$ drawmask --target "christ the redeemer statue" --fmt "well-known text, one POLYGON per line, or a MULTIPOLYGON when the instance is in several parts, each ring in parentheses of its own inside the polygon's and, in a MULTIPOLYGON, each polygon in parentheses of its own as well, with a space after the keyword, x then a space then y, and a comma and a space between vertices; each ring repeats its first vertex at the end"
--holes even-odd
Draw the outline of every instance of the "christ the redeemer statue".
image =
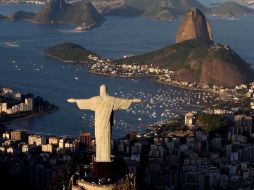
POLYGON ((96 162, 111 162, 111 149, 110 145, 111 137, 111 127, 110 118, 113 111, 121 109, 124 110, 128 109, 131 104, 134 103, 138 103, 142 101, 139 99, 126 99, 118 98, 111 96, 108 95, 106 86, 101 84, 100 89, 100 95, 98 96, 93 97, 89 99, 75 99, 71 98, 67 100, 68 102, 72 103, 76 103, 80 110, 81 109, 91 110, 95 112, 95 129, 96 151, 96 162))

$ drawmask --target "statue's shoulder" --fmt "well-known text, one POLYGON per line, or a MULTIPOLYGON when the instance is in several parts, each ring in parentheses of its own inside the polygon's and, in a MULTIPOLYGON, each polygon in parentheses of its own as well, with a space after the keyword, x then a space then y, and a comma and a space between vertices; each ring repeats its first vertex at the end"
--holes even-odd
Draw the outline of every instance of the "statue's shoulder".
POLYGON ((112 96, 107 96, 108 99, 113 100, 116 98, 112 96))
POLYGON ((94 102, 95 103, 96 103, 102 100, 103 99, 99 96, 95 96, 95 97, 90 98, 90 101, 94 102))

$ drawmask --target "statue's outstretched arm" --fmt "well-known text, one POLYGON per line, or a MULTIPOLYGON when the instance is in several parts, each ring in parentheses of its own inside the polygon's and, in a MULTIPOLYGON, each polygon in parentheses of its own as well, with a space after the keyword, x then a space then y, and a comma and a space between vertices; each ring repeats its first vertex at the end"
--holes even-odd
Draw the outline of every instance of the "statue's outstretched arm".
POLYGON ((76 103, 79 108, 79 109, 83 109, 95 111, 96 108, 100 103, 101 102, 99 97, 92 97, 94 98, 84 99, 75 99, 73 98, 67 99, 67 102, 72 103, 76 103))
POLYGON ((66 102, 72 103, 76 103, 76 99, 72 98, 70 98, 66 100, 68 101, 66 102))
POLYGON ((114 105, 113 110, 123 109, 124 110, 128 109, 132 103, 138 103, 142 101, 139 99, 126 99, 118 98, 114 98, 114 105))
POLYGON ((132 99, 132 102, 135 103, 140 103, 141 101, 141 99, 137 98, 132 99))

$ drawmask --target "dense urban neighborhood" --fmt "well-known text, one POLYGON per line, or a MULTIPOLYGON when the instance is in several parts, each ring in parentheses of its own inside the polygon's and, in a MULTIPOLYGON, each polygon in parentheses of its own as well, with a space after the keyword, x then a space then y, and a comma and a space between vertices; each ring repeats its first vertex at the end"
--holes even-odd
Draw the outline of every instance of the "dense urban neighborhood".
POLYGON ((12 89, 8 88, 1 88, 0 97, 0 123, 4 123, 13 121, 17 119, 37 116, 43 114, 50 113, 56 111, 58 108, 54 105, 45 100, 41 97, 37 96, 38 97, 34 97, 34 95, 30 93, 26 94, 23 94, 18 92, 14 92, 12 89))
MULTIPOLYGON (((206 108, 201 111, 189 112, 184 115, 169 121, 163 121, 150 126, 144 134, 137 134, 137 131, 131 130, 129 135, 121 139, 112 139, 111 144, 114 155, 119 156, 125 160, 129 173, 128 180, 132 180, 134 185, 142 189, 176 189, 180 188, 201 189, 209 188, 214 189, 220 188, 225 189, 235 189, 253 186, 254 168, 253 161, 254 155, 253 117, 254 117, 253 101, 248 106, 243 107, 206 108), (132 179, 131 174, 136 177, 132 179)), ((65 137, 61 137, 30 134, 21 130, 6 130, 1 133, 1 144, 0 148, 1 160, 1 166, 4 166, 9 175, 19 178, 21 176, 24 181, 32 185, 38 189, 47 189, 50 185, 59 186, 59 185, 70 186, 70 177, 73 186, 82 179, 87 178, 91 175, 91 170, 96 143, 89 132, 80 132, 79 139, 65 137), (58 172, 63 170, 69 163, 72 163, 72 171, 81 171, 73 176, 58 172), (74 164, 71 162, 77 159, 77 154, 87 161, 82 164, 74 164), (50 181, 57 178, 62 179, 54 183, 50 181)), ((249 88, 247 95, 253 97, 253 92, 249 88)))

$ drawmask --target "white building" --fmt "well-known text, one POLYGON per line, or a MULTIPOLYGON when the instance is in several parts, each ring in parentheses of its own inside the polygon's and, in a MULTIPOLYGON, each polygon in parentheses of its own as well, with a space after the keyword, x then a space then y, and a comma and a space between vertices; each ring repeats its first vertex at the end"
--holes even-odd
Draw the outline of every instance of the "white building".
POLYGON ((253 108, 254 110, 254 102, 253 100, 250 104, 252 110, 253 108))
POLYGON ((222 109, 214 109, 214 114, 217 115, 222 115, 226 113, 226 110, 222 109))
POLYGON ((59 141, 59 148, 65 148, 65 139, 63 138, 62 137, 59 141))
POLYGON ((36 144, 37 146, 41 145, 45 145, 46 143, 46 137, 44 136, 33 135, 29 135, 28 140, 28 144, 36 144))
POLYGON ((10 133, 6 132, 4 133, 3 133, 2 137, 4 138, 2 139, 9 140, 10 138, 10 133))
POLYGON ((22 112, 28 111, 27 110, 27 105, 24 103, 20 103, 19 106, 19 111, 22 112))
POLYGON ((74 140, 76 141, 70 142, 72 141, 67 142, 69 141, 65 142, 65 146, 64 144, 65 148, 66 149, 67 149, 71 151, 72 152, 76 152, 76 151, 78 147, 78 141, 74 140))
POLYGON ((51 153, 53 152, 53 145, 51 144, 43 144, 42 147, 42 152, 46 152, 51 153))
POLYGON ((16 93, 14 94, 13 95, 13 99, 18 100, 16 101, 21 101, 21 95, 22 97, 21 93, 16 93))
POLYGON ((242 134, 243 131, 248 131, 251 135, 252 131, 252 117, 244 115, 236 115, 235 118, 235 131, 236 129, 235 133, 238 134, 242 133, 240 134, 242 134))
POLYGON ((12 108, 12 114, 17 114, 19 111, 19 106, 15 105, 16 106, 12 106, 11 110, 12 108))
POLYGON ((0 103, 0 113, 3 112, 5 112, 6 114, 7 110, 7 103, 0 103))
POLYGON ((12 108, 8 108, 6 113, 9 114, 13 114, 13 112, 12 108))
POLYGON ((8 147, 10 148, 7 148, 6 152, 7 150, 7 154, 14 154, 15 151, 14 151, 13 147, 8 147))
POLYGON ((30 144, 26 144, 22 146, 22 153, 29 154, 30 154, 31 150, 36 146, 30 144))
POLYGON ((194 115, 196 114, 192 112, 189 112, 185 114, 185 125, 190 126, 194 125, 195 117, 194 115))
POLYGON ((9 88, 3 88, 3 93, 8 94, 12 94, 14 92, 9 88))
POLYGON ((54 136, 50 137, 49 138, 49 144, 56 145, 58 146, 59 142, 59 138, 57 137, 52 137, 54 136))
POLYGON ((0 146, 0 153, 5 153, 6 152, 6 148, 4 146, 0 146))
POLYGON ((25 99, 25 103, 27 106, 27 111, 33 111, 34 103, 34 102, 33 98, 27 98, 25 99))

